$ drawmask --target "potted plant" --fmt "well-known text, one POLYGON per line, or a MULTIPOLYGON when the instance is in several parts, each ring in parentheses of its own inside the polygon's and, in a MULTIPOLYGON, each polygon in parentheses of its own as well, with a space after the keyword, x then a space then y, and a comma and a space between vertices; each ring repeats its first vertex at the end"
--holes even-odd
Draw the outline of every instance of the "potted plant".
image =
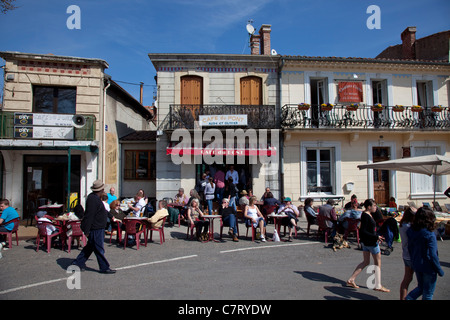
POLYGON ((325 103, 321 104, 321 111, 331 111, 333 108, 334 107, 333 104, 329 103, 325 103))
POLYGON ((346 106, 346 110, 349 111, 356 111, 358 109, 359 105, 357 104, 352 103, 352 104, 346 106))
POLYGON ((436 105, 438 106, 433 106, 431 109, 432 112, 441 112, 444 108, 443 109, 442 105, 436 105))
POLYGON ((384 105, 380 104, 382 103, 378 103, 374 105, 371 108, 372 111, 375 112, 380 112, 384 109, 384 105))
POLYGON ((403 112, 405 108, 404 107, 403 105, 396 105, 393 107, 393 111, 396 112, 403 112))
POLYGON ((411 107, 411 111, 414 112, 421 112, 423 111, 423 107, 419 105, 414 105, 411 107))
POLYGON ((306 111, 310 109, 310 104, 304 103, 300 103, 298 106, 298 110, 302 111, 306 111))

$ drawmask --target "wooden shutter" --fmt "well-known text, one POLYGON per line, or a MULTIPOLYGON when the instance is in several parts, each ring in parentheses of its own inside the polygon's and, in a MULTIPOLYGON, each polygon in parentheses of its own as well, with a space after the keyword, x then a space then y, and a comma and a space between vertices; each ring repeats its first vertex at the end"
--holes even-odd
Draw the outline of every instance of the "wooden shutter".
POLYGON ((203 78, 196 76, 185 76, 181 78, 181 104, 186 105, 199 105, 203 104, 203 78))
POLYGON ((240 87, 241 91, 241 105, 262 105, 262 79, 254 76, 246 77, 241 79, 240 87))

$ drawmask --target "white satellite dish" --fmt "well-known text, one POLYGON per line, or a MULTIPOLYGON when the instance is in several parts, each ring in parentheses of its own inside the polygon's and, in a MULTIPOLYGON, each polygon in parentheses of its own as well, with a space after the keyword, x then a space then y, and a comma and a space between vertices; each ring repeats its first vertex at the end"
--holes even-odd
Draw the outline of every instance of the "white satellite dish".
POLYGON ((251 23, 248 23, 246 27, 247 30, 250 35, 253 35, 255 31, 255 29, 251 23))
POLYGON ((277 55, 277 51, 274 49, 271 50, 271 55, 277 55))

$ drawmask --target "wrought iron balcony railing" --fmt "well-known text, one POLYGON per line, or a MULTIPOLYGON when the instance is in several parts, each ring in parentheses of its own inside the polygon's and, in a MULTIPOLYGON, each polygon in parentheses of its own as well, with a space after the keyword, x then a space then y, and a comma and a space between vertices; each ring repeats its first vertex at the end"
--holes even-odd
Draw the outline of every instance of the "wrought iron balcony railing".
POLYGON ((182 128, 187 129, 193 129, 199 127, 198 123, 200 115, 247 115, 247 123, 246 128, 259 129, 267 129, 278 128, 280 127, 275 105, 170 105, 170 110, 166 117, 159 126, 159 129, 164 130, 173 130, 182 128))
POLYGON ((287 104, 282 107, 281 114, 281 127, 287 129, 312 129, 316 128, 325 129, 357 129, 368 130, 372 129, 399 130, 450 130, 450 112, 449 108, 420 108, 408 106, 383 107, 379 109, 369 106, 359 106, 355 109, 345 105, 336 105, 326 110, 319 105, 303 106, 287 104))
MULTIPOLYGON (((78 141, 94 141, 96 137, 96 119, 94 115, 83 115, 85 121, 84 125, 80 126, 74 128, 73 140, 78 141)), ((21 126, 16 124, 15 123, 15 112, 10 112, 0 111, 0 139, 16 139, 15 127, 21 126)), ((31 137, 26 137, 25 139, 31 139, 31 137)), ((18 138, 23 139, 25 138, 18 138)))

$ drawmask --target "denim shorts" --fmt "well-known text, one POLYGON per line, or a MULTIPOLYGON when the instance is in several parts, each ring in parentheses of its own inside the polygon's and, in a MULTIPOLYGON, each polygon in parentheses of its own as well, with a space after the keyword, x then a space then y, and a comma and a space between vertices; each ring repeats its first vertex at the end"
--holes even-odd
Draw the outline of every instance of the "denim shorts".
POLYGON ((367 251, 370 252, 370 253, 375 255, 381 252, 380 248, 378 244, 375 246, 365 246, 363 243, 362 245, 362 249, 363 251, 367 251))
POLYGON ((409 267, 409 268, 413 269, 411 260, 409 260, 403 259, 405 267, 409 267))

